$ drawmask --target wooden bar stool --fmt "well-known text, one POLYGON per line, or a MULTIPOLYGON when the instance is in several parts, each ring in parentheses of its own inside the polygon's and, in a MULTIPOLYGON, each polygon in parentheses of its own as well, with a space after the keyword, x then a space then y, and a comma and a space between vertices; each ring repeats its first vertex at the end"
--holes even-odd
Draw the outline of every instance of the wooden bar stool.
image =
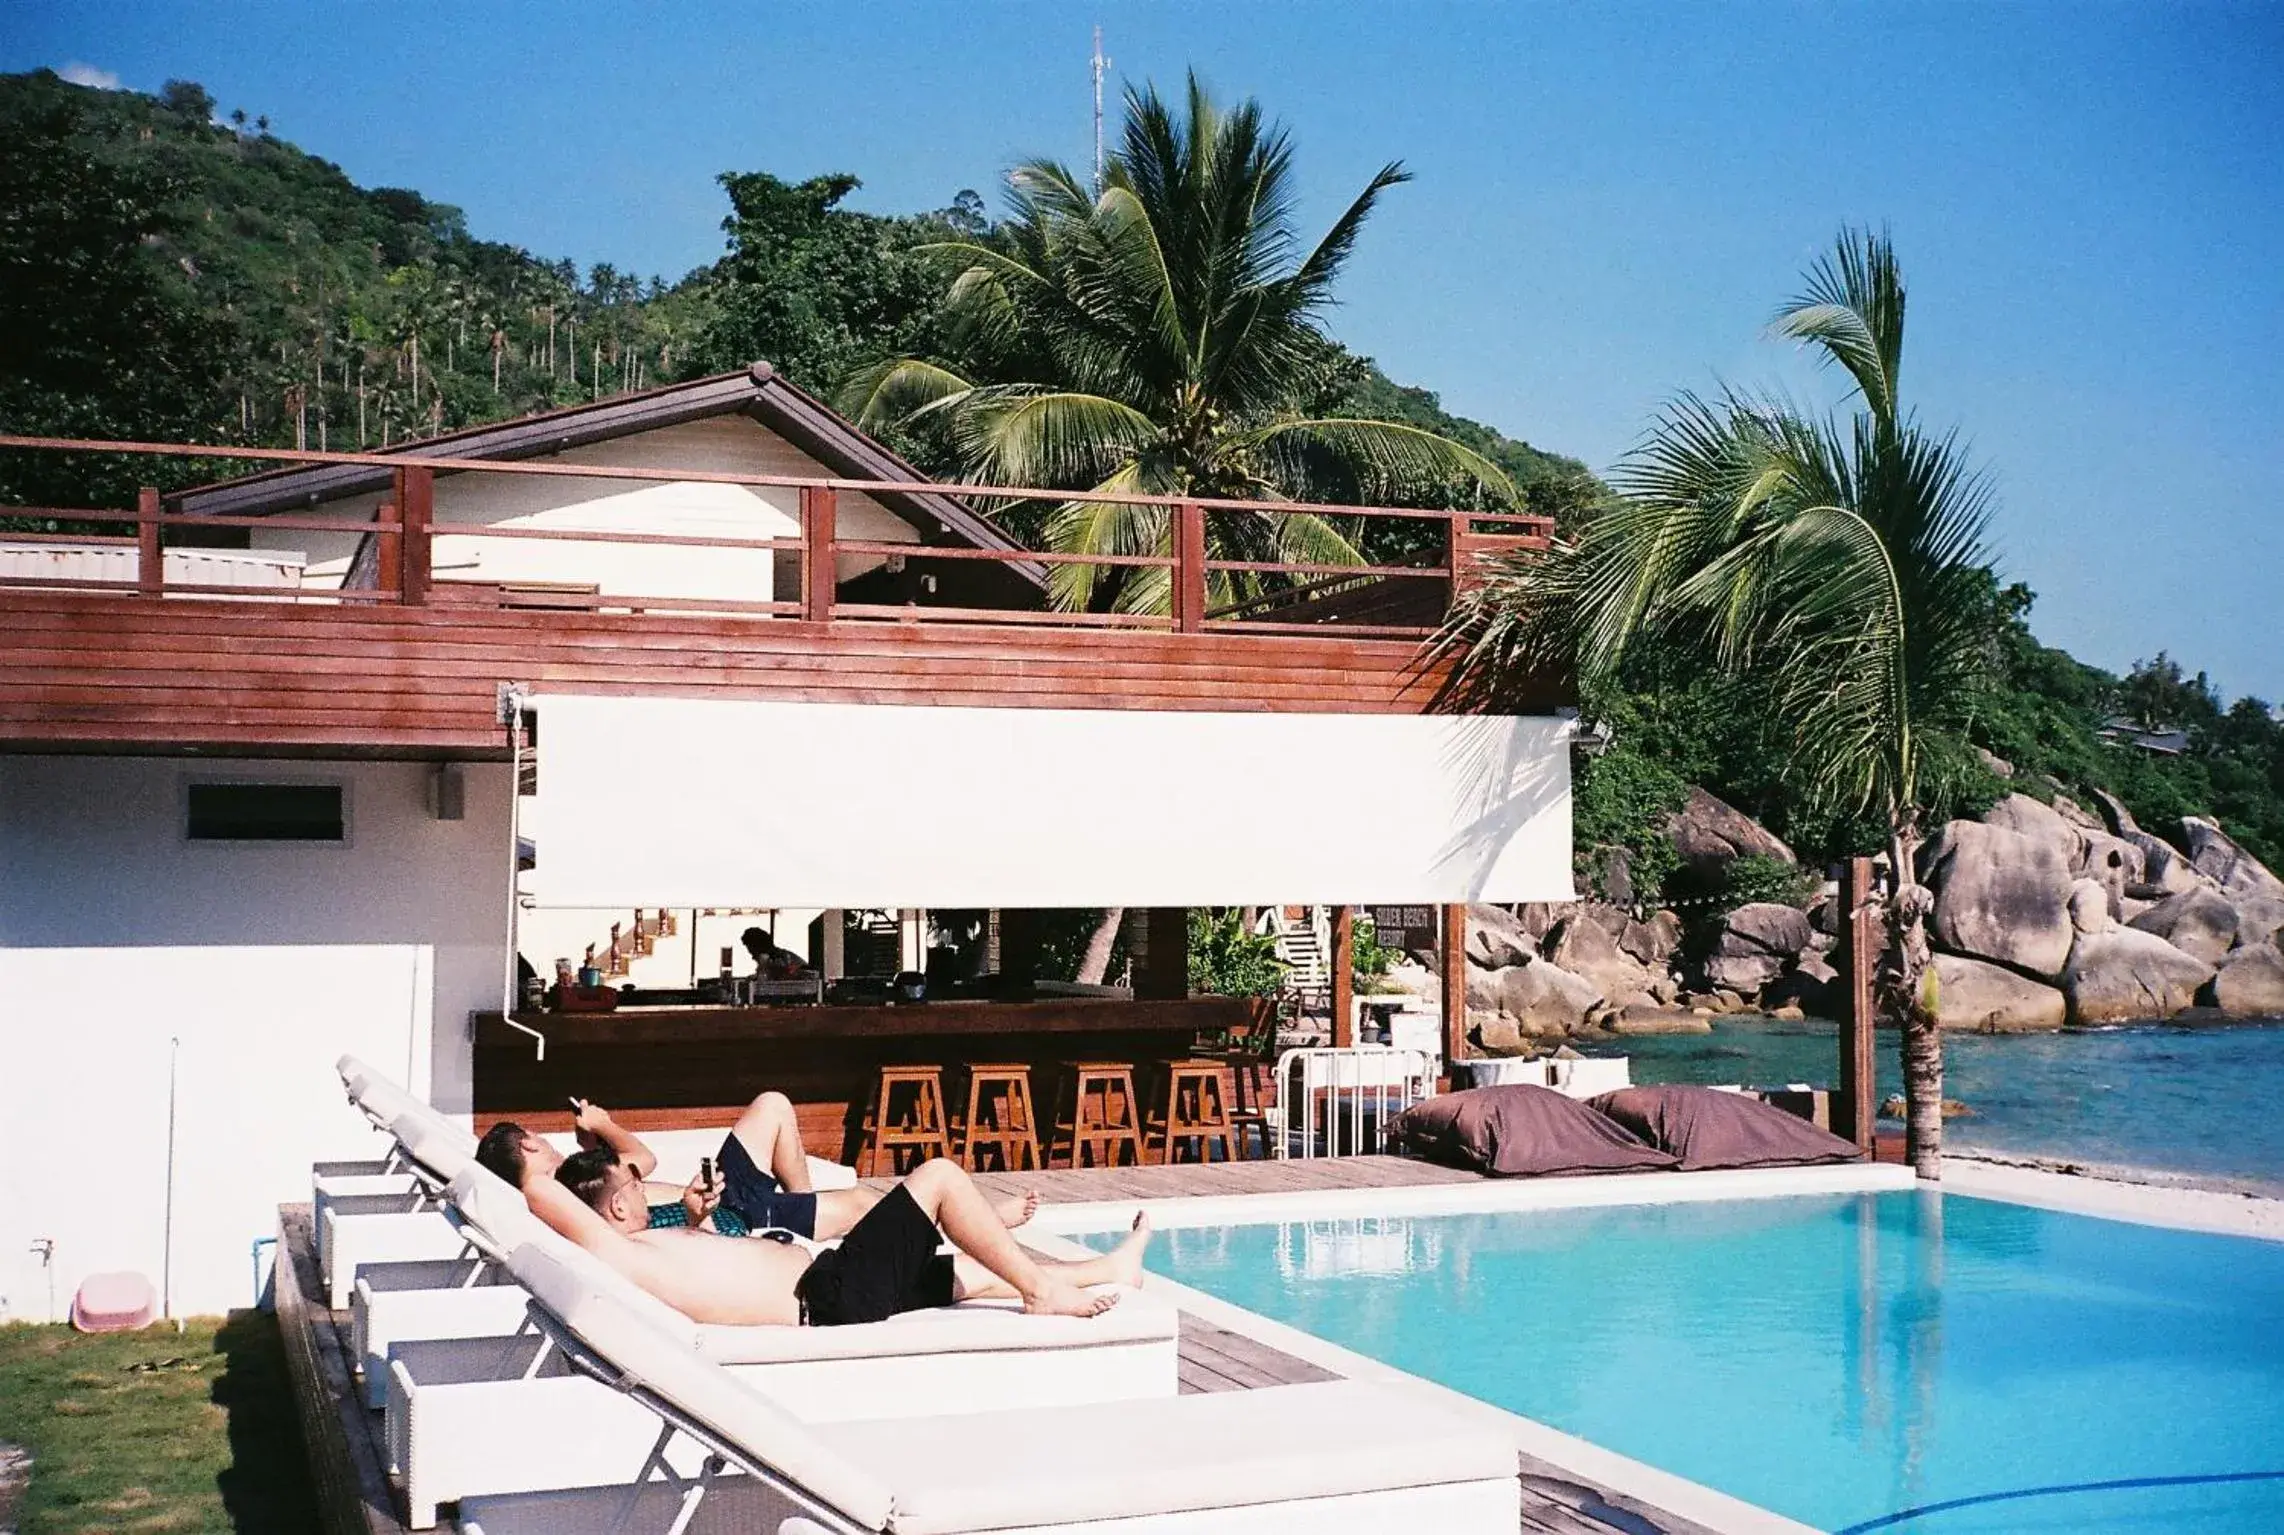
POLYGON ((880 1068, 873 1108, 867 1121, 859 1166, 860 1177, 876 1176, 884 1153, 890 1175, 901 1175, 931 1157, 948 1157, 952 1155, 940 1067, 933 1065, 885 1065, 880 1068), (899 1165, 903 1153, 911 1153, 909 1165, 899 1165))
POLYGON ((960 1160, 971 1171, 987 1171, 982 1164, 985 1152, 996 1152, 997 1171, 1037 1170, 1043 1166, 1036 1128, 1028 1066, 1017 1063, 975 1063, 968 1068, 968 1088, 960 1160))
POLYGON ((1193 1058, 1168 1062, 1162 1113, 1153 1119, 1145 1149, 1149 1159, 1162 1164, 1172 1163, 1183 1146, 1190 1147, 1194 1161, 1211 1162, 1213 1143, 1218 1142, 1224 1162, 1236 1159, 1225 1088, 1224 1063, 1215 1059, 1193 1058))
POLYGON ((1058 1112, 1056 1161, 1068 1167, 1138 1165, 1142 1162, 1141 1125, 1131 1062, 1070 1062, 1066 1074, 1067 1117, 1058 1112))

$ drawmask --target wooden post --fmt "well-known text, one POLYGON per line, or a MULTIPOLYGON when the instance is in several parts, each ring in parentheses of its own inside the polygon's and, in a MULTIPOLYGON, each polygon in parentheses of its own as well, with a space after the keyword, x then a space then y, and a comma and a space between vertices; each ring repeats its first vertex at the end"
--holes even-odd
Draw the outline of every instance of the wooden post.
POLYGON ((1136 953, 1133 992, 1136 1000, 1182 1000, 1189 996, 1187 932, 1187 908, 1148 908, 1138 912, 1141 942, 1136 953))
POLYGON ((434 470, 409 466, 394 471, 396 503, 402 528, 399 540, 398 599, 401 604, 420 605, 427 603, 432 573, 432 537, 434 470))
POLYGON ((377 508, 378 542, 375 582, 377 591, 392 595, 399 593, 403 562, 402 522, 398 502, 384 502, 377 508))
POLYGON ((1448 570, 1448 607, 1456 607, 1464 595, 1467 588, 1466 574, 1469 559, 1467 544, 1470 521, 1466 514, 1454 512, 1450 516, 1446 529, 1446 563, 1448 570))
POLYGON ((829 622, 832 616, 837 580, 837 569, 834 549, 837 507, 836 492, 829 486, 803 486, 800 491, 803 546, 802 618, 814 622, 829 622))
POLYGON ((1002 908, 999 912, 999 939, 1002 976, 1013 985, 1027 985, 1037 979, 1040 949, 1040 937, 1037 911, 1026 908, 1002 908))
POLYGON ((1177 632, 1198 632, 1204 628, 1206 597, 1206 556, 1205 513, 1203 507, 1192 503, 1183 503, 1176 506, 1173 531, 1172 611, 1177 632))
POLYGON ((1443 1051, 1446 1077, 1454 1076, 1453 1065, 1465 1057, 1468 1021, 1466 999, 1467 967, 1465 953, 1469 909, 1463 903, 1443 905, 1439 974, 1442 1012, 1443 1051))
POLYGON ((164 591, 164 575, 162 530, 158 520, 161 510, 160 493, 156 487, 139 488, 137 510, 137 540, 138 548, 137 589, 141 594, 158 595, 164 591))
POLYGON ((1840 1037, 1840 1088, 1849 1106, 1849 1123, 1844 1132, 1862 1148, 1871 1151, 1875 1145, 1877 1098, 1874 979, 1879 955, 1878 911, 1874 899, 1874 864, 1869 857, 1850 859, 1839 891, 1840 941, 1838 949, 1848 1005, 1840 1037))
POLYGON ((1332 907, 1331 1004, 1334 1047, 1351 1048, 1355 1042, 1354 1011, 1354 948, 1353 909, 1345 904, 1332 907))

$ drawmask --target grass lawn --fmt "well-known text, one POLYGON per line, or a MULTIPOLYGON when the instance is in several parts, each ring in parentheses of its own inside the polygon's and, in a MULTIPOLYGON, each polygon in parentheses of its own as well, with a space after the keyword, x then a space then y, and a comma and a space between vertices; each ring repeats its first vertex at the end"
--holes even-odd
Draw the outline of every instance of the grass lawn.
POLYGON ((17 1512, 19 1535, 63 1535, 67 1532, 305 1532, 317 1528, 316 1509, 275 1317, 242 1310, 225 1319, 196 1318, 179 1335, 165 1323, 139 1333, 86 1336, 60 1326, 0 1325, 0 1440, 22 1446, 33 1458, 28 1489, 17 1512))

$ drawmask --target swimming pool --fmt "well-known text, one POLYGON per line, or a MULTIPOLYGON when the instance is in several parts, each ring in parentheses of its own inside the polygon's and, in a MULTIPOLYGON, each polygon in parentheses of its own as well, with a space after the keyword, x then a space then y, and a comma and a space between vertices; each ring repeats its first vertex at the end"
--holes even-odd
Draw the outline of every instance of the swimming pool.
POLYGON ((1735 1496, 1828 1530, 1922 1532, 2284 1530, 2284 1244, 2139 1226, 1985 1199, 1899 1192, 1678 1204, 1238 1225, 1164 1231, 1151 1247, 1150 1268, 1220 1298, 1735 1496))

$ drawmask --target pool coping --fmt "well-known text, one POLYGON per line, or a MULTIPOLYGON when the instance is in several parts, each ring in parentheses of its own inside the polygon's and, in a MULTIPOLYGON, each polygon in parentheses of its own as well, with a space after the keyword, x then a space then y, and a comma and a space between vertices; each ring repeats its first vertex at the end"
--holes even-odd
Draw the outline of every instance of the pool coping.
POLYGON ((1967 1197, 1994 1199, 2055 1211, 2176 1230, 2284 1242, 2284 1201, 2252 1194, 2211 1189, 2138 1183, 1984 1158, 1946 1156, 1940 1189, 1967 1197))

